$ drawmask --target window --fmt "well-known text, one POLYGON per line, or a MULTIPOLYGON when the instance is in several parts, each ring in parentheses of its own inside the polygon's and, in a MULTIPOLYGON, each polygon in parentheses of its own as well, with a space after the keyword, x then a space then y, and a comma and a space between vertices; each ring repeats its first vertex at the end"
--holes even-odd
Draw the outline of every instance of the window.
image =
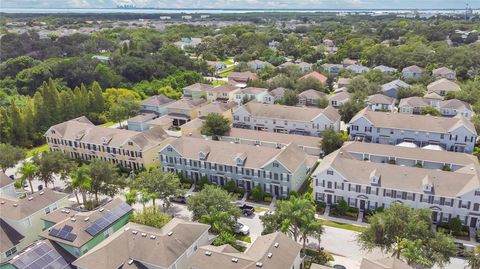
POLYGON ((129 146, 133 146, 133 142, 129 141, 128 144, 129 146))
POLYGON ((351 126, 352 130, 357 131, 358 131, 358 126, 357 125, 353 125, 351 126))
POLYGON ((372 127, 365 127, 365 132, 372 132, 372 127))
POLYGON ((49 214, 50 212, 50 208, 48 207, 46 208, 45 209, 45 214, 49 214))
POLYGON ((172 152, 174 150, 170 147, 168 147, 167 150, 168 152, 172 152))
POLYGON ((331 170, 327 170, 327 175, 332 175, 335 173, 331 170))
POLYGON ((271 165, 274 167, 278 168, 279 167, 279 163, 275 162, 271 165))

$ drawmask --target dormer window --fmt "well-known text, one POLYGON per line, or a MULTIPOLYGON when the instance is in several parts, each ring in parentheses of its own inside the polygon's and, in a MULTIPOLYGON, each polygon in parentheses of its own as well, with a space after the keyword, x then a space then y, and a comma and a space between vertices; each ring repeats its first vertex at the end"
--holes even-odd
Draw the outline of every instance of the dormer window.
POLYGON ((168 147, 167 150, 168 152, 172 152, 173 151, 172 147, 168 147))
POLYGON ((56 133, 55 130, 52 130, 51 133, 54 134, 56 133))
POLYGON ((235 157, 235 161, 238 167, 239 166, 243 166, 247 157, 247 154, 245 153, 238 153, 235 157))
POLYGON ((433 184, 429 177, 428 176, 424 176, 426 177, 422 180, 422 188, 424 192, 433 193, 433 184))
POLYGON ((273 167, 278 168, 279 167, 279 163, 277 162, 273 162, 272 165, 273 167))
POLYGON ((373 185, 380 185, 380 182, 381 176, 377 171, 376 169, 372 171, 370 175, 370 183, 373 185))
POLYGON ((129 141, 128 144, 129 146, 133 146, 133 142, 129 141))

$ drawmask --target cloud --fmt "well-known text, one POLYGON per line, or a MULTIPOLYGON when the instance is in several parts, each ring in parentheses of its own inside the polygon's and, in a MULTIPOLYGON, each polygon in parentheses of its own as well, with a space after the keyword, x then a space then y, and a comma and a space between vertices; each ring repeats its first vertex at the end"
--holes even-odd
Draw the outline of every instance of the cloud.
POLYGON ((171 8, 216 8, 220 9, 224 8, 251 8, 255 9, 268 8, 276 8, 319 9, 326 8, 324 9, 373 8, 381 8, 385 9, 402 8, 464 8, 464 2, 456 0, 404 0, 400 1, 396 0, 338 0, 334 1, 320 0, 45 0, 41 1, 35 0, 0 0, 2 3, 2 8, 114 8, 120 4, 132 4, 138 7, 171 8))

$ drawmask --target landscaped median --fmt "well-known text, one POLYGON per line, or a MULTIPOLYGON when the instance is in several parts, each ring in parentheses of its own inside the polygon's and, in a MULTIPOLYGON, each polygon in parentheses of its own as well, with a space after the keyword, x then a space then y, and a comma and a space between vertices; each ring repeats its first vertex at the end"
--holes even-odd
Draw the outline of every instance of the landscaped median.
POLYGON ((351 231, 358 232, 362 232, 366 230, 366 227, 358 225, 342 223, 334 221, 321 218, 318 219, 321 221, 322 225, 336 228, 349 230, 351 231))

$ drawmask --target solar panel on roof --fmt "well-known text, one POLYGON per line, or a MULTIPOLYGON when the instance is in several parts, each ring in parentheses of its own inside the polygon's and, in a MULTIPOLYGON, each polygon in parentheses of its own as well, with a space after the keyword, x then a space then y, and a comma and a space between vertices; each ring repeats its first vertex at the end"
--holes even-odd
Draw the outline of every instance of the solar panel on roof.
POLYGON ((69 268, 69 266, 62 256, 60 256, 58 252, 45 243, 40 243, 42 244, 36 246, 31 250, 19 255, 12 263, 16 268, 35 269, 43 269, 47 268, 54 269, 64 269, 69 268))
POLYGON ((94 221, 94 223, 88 227, 85 231, 91 235, 92 236, 94 236, 112 224, 127 213, 133 209, 127 204, 123 203, 116 207, 103 213, 102 217, 101 217, 94 221))
POLYGON ((69 225, 64 225, 66 226, 63 226, 62 230, 67 232, 71 232, 73 229, 73 227, 69 225))
POLYGON ((51 236, 57 237, 60 231, 60 230, 53 228, 49 233, 50 237, 51 236))
POLYGON ((70 233, 66 236, 66 240, 72 242, 76 239, 77 236, 74 234, 70 233))
POLYGON ((58 235, 57 237, 62 238, 60 239, 65 239, 67 235, 68 234, 70 233, 62 230, 61 230, 58 235))

